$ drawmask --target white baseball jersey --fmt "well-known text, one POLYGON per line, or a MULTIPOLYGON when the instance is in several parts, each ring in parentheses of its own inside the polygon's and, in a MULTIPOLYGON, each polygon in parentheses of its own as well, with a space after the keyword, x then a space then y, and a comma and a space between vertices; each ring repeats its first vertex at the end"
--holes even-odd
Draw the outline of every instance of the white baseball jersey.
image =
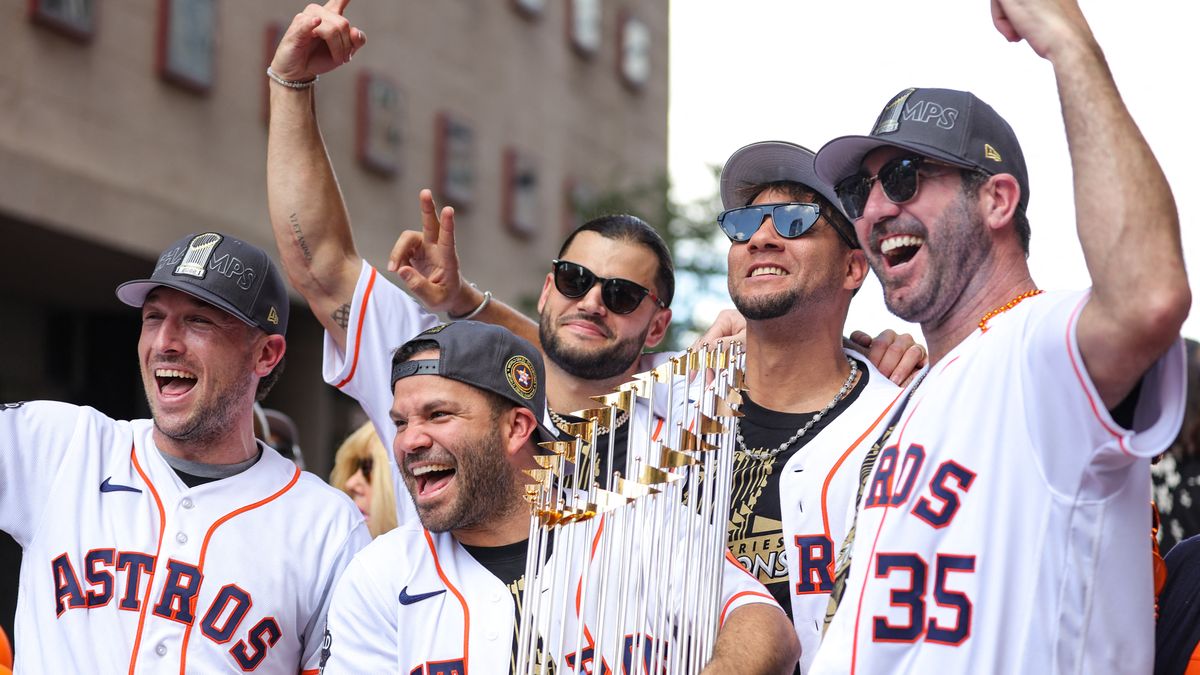
MULTIPOLYGON (((392 355, 396 349, 421 332, 443 322, 364 261, 351 304, 347 328, 347 344, 344 352, 327 332, 324 341, 323 377, 325 381, 355 399, 364 409, 386 447, 393 473, 399 524, 419 524, 415 509, 395 462, 394 451, 395 427, 389 415, 394 396, 390 384, 392 355)), ((638 399, 631 422, 631 438, 647 439, 646 429, 658 432, 667 401, 666 386, 657 386, 653 414, 642 399, 638 399)), ((664 362, 669 354, 644 355, 638 369, 649 370, 664 362)), ((686 391, 686 385, 680 380, 676 392, 686 391)), ((677 393, 673 400, 680 401, 685 394, 677 393)))
POLYGON ((901 389, 858 355, 861 369, 868 370, 866 386, 852 403, 786 462, 780 474, 780 502, 790 589, 792 619, 802 646, 800 664, 802 673, 808 673, 822 639, 823 622, 832 586, 835 560, 851 521, 863 458, 900 395, 901 389))
POLYGON ((151 420, 115 421, 92 409, 54 402, 31 402, 0 407, 0 527, 24 547, 14 642, 17 673, 126 673, 243 672, 290 674, 316 667, 328 597, 342 569, 370 539, 361 515, 347 497, 264 446, 260 460, 240 474, 189 489, 154 446, 151 420))
MULTIPOLYGON (((516 626, 514 597, 509 588, 465 550, 450 533, 434 533, 406 525, 380 536, 353 560, 337 586, 329 615, 328 658, 323 674, 393 672, 422 675, 508 675, 516 626)), ((723 622, 730 612, 743 605, 761 603, 778 606, 764 588, 729 558, 725 559, 719 621, 723 622)), ((587 557, 592 541, 578 536, 568 548, 562 535, 545 565, 548 570, 564 552, 569 552, 575 565, 587 557)), ((560 607, 563 593, 573 600, 582 568, 579 564, 570 577, 573 582, 548 590, 542 597, 543 607, 560 607)), ((576 633, 578 615, 569 608, 564 623, 557 623, 543 641, 553 653, 562 629, 570 642, 576 633)), ((588 605, 583 625, 593 632, 597 606, 588 605)), ((651 549, 644 544, 638 551, 630 552, 628 559, 635 561, 651 549)), ((581 664, 586 668, 593 656, 585 650, 581 664)), ((578 655, 573 652, 567 658, 573 664, 578 655)), ((615 593, 609 599, 610 607, 616 601, 615 593)), ((589 574, 597 574, 598 562, 589 574)), ((615 654, 606 661, 616 663, 615 654)), ((606 616, 616 615, 611 607, 606 616)))
POLYGON ((876 463, 861 505, 846 593, 818 654, 812 673, 1149 673, 1153 665, 1153 591, 1149 540, 1150 506, 1148 458, 1165 449, 1180 427, 1184 398, 1183 344, 1178 343, 1144 375, 1131 430, 1113 422, 1085 369, 1077 346, 1076 321, 1087 298, 1085 293, 1045 293, 991 319, 988 332, 975 331, 934 366, 913 395, 876 463))

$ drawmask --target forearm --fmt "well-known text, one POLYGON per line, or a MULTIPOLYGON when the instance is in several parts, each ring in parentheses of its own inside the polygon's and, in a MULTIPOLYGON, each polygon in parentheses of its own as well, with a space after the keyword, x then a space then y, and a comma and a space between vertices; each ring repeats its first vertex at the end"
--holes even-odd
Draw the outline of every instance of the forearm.
MULTIPOLYGON (((538 323, 523 314, 511 306, 493 296, 479 313, 471 316, 471 319, 504 327, 540 348, 538 323)), ((461 316, 470 313, 484 302, 484 293, 473 287, 465 287, 462 294, 463 299, 461 306, 450 310, 450 316, 461 316)))
POLYGON ((730 675, 779 674, 788 675, 794 671, 800 655, 800 645, 793 626, 780 608, 767 604, 753 604, 742 606, 732 611, 722 626, 718 635, 712 658, 704 670, 705 675, 730 675))
POLYGON ((1120 401, 1148 366, 1175 339, 1191 301, 1183 262, 1178 215, 1171 190, 1158 162, 1122 100, 1100 48, 1089 31, 1084 30, 1046 56, 1054 66, 1072 163, 1078 233, 1092 280, 1092 297, 1080 321, 1079 338, 1085 361, 1107 406, 1120 401))
POLYGON ((292 285, 303 295, 324 327, 337 337, 345 337, 340 308, 350 300, 362 262, 355 249, 346 208, 317 124, 314 104, 315 88, 295 90, 272 83, 270 87, 271 110, 268 140, 267 180, 269 213, 274 235, 284 268, 292 285))

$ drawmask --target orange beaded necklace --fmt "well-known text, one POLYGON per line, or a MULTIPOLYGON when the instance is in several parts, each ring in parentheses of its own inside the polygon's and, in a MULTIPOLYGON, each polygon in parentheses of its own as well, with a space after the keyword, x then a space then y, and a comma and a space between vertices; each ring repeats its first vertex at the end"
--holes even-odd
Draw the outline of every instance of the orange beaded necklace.
POLYGON ((1025 299, 1040 294, 1044 292, 1040 289, 1034 289, 1018 295, 1010 300, 1006 303, 987 312, 980 320, 978 324, 980 330, 984 333, 988 331, 988 321, 992 318, 1011 309, 1025 299))

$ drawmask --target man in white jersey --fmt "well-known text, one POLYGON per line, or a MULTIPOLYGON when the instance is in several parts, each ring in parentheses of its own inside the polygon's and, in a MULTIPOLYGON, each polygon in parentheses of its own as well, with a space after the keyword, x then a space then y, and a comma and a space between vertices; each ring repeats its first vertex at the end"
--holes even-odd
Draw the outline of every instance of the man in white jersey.
MULTIPOLYGON (((516 652, 530 514, 524 495, 522 470, 535 469, 536 442, 556 439, 558 435, 540 422, 545 405, 545 373, 540 353, 532 344, 502 328, 467 320, 433 327, 397 350, 391 373, 395 395, 390 415, 397 429, 395 447, 404 480, 421 521, 381 535, 351 563, 336 590, 330 614, 324 673, 397 672, 427 675, 457 672, 508 673, 516 652)), ((785 617, 760 584, 726 558, 720 604, 722 625, 708 673, 789 673, 798 647, 785 617)), ((577 563, 590 553, 592 541, 578 539, 576 548, 560 542, 547 565, 562 555, 577 563)), ((596 631, 598 618, 586 608, 580 609, 585 625, 596 631)), ((576 587, 574 583, 550 590, 555 597, 576 587)), ((555 662, 562 660, 552 644, 546 646, 555 662)), ((636 552, 626 552, 632 562, 638 559, 636 552)))
POLYGON ((117 421, 89 408, 48 401, 9 404, 0 409, 0 526, 24 547, 15 635, 16 672, 48 673, 121 672, 237 672, 293 674, 316 668, 330 591, 345 565, 369 539, 363 519, 348 498, 253 438, 253 406, 274 384, 285 351, 288 299, 282 278, 265 251, 229 236, 211 232, 186 236, 162 253, 150 278, 127 282, 116 289, 119 300, 142 310, 138 357, 152 420, 117 421))
POLYGON ((848 526, 848 513, 858 488, 858 470, 872 434, 901 390, 859 355, 843 348, 841 335, 851 299, 865 277, 868 266, 848 220, 838 209, 836 195, 815 177, 812 151, 789 142, 769 141, 743 146, 728 159, 721 172, 721 196, 726 209, 717 220, 729 240, 728 283, 731 299, 746 321, 747 385, 734 468, 729 552, 763 583, 789 611, 802 645, 800 671, 806 673, 820 643, 822 622, 832 584, 834 558, 848 526))
POLYGON ((1040 292, 1027 268, 1029 186, 1022 151, 1010 126, 991 107, 965 91, 909 88, 890 99, 869 135, 841 137, 817 153, 817 175, 836 187, 895 314, 922 325, 932 363, 880 444, 861 497, 846 576, 840 559, 838 581, 846 586, 813 669, 817 673, 1146 673, 1153 665, 1153 592, 1148 530, 1149 459, 1168 445, 1180 425, 1183 401, 1183 349, 1177 334, 1190 305, 1173 197, 1160 168, 1120 99, 1101 52, 1075 2, 992 2, 995 25, 1008 40, 1025 40, 1054 66, 1075 176, 1077 229, 1094 285, 1083 292, 1040 292))

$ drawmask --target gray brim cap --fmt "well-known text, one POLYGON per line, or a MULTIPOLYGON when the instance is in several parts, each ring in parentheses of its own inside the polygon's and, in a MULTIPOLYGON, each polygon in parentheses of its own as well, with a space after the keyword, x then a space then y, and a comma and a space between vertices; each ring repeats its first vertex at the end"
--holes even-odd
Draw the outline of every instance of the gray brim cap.
POLYGON ((117 287, 116 295, 124 304, 141 308, 152 289, 162 286, 179 290, 208 303, 269 334, 285 335, 289 313, 289 303, 286 286, 275 264, 264 250, 228 235, 209 232, 189 235, 174 243, 161 254, 150 277, 126 282, 117 287))
POLYGON ((1029 180, 1022 150, 1011 126, 989 105, 969 92, 946 89, 910 88, 899 92, 885 105, 869 135, 850 135, 837 138, 825 144, 817 154, 814 166, 819 179, 832 186, 858 172, 866 155, 880 147, 897 147, 959 167, 978 170, 990 175, 1005 173, 1015 176, 1021 190, 1019 205, 1027 209, 1029 198, 1029 180))

